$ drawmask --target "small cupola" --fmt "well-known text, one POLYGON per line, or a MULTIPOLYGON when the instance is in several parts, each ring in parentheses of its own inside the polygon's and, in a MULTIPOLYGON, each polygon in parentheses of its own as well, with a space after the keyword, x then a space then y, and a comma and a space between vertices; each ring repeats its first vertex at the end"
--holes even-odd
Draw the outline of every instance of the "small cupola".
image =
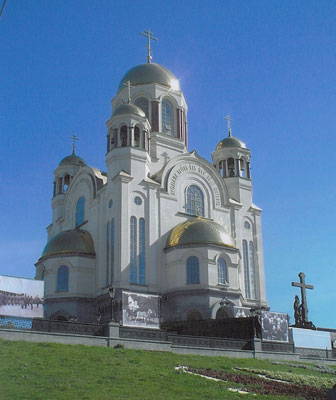
POLYGON ((121 104, 113 111, 110 119, 106 124, 108 129, 107 140, 107 153, 114 150, 114 149, 126 147, 133 147, 149 151, 149 146, 150 132, 151 128, 145 113, 139 106, 131 103, 130 88, 130 81, 129 83, 129 91, 128 102, 125 104, 121 104))
POLYGON ((217 145, 215 150, 212 154, 214 165, 223 178, 227 178, 238 177, 247 179, 251 179, 250 168, 250 152, 247 148, 245 143, 239 139, 232 136, 231 127, 231 119, 229 115, 226 118, 228 122, 228 136, 220 141, 217 145))
POLYGON ((65 194, 73 178, 79 169, 79 168, 87 166, 86 162, 82 158, 75 154, 75 141, 79 139, 74 135, 72 135, 73 145, 73 149, 72 154, 63 158, 54 172, 55 179, 54 180, 54 184, 53 197, 61 194, 65 194))

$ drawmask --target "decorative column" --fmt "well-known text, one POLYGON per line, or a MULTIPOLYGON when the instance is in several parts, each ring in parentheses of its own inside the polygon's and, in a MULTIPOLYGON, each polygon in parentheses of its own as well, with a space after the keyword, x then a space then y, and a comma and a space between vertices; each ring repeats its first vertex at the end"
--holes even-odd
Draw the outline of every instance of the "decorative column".
POLYGON ((240 160, 238 159, 234 160, 236 161, 236 176, 240 177, 241 176, 240 171, 240 160))
POLYGON ((182 110, 181 108, 177 108, 176 110, 177 114, 177 138, 181 139, 183 135, 182 128, 183 130, 183 125, 182 120, 183 116, 182 115, 182 110))
POLYGON ((246 175, 247 179, 251 179, 250 168, 250 162, 246 162, 246 175))
POLYGON ((185 121, 184 124, 184 134, 185 144, 187 147, 188 141, 188 136, 187 125, 187 121, 185 121))
POLYGON ((134 147, 134 126, 129 126, 128 132, 129 132, 127 140, 128 146, 134 147))

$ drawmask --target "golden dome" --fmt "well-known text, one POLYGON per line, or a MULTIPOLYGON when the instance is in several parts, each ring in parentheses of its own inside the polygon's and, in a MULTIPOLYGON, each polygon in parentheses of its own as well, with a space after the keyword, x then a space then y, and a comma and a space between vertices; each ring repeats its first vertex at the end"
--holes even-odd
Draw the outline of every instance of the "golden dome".
POLYGON ((81 253, 87 255, 95 255, 94 244, 91 235, 86 231, 78 229, 74 229, 61 232, 49 240, 42 253, 41 258, 52 255, 74 253, 81 253))
POLYGON ((196 244, 201 245, 211 244, 214 245, 234 247, 234 243, 232 238, 221 225, 213 221, 199 217, 191 218, 186 221, 179 224, 171 230, 166 242, 166 248, 170 248, 175 246, 190 245, 196 244))

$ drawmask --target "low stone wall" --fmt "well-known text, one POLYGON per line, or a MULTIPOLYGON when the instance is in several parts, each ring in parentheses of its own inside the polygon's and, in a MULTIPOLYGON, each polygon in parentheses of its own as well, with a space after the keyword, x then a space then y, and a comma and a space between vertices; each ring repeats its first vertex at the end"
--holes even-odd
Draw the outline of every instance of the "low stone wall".
POLYGON ((322 349, 305 348, 295 347, 295 352, 301 356, 311 358, 319 358, 336 359, 336 353, 334 350, 322 349))
POLYGON ((64 333, 84 335, 97 336, 105 336, 106 332, 105 333, 106 329, 104 325, 100 325, 87 323, 80 323, 71 321, 64 321, 41 319, 32 319, 32 331, 47 332, 64 333))
POLYGON ((121 338, 130 339, 142 339, 156 341, 167 341, 168 337, 167 332, 162 330, 154 329, 131 328, 127 327, 122 327, 122 325, 119 329, 119 334, 121 338))
POLYGON ((294 351, 294 345, 293 343, 279 342, 266 341, 262 341, 261 343, 261 347, 262 351, 269 352, 278 352, 293 353, 294 351))
MULTIPOLYGON (((254 358, 278 360, 299 361, 303 356, 297 353, 288 353, 241 349, 243 341, 209 338, 201 337, 200 340, 193 338, 177 335, 168 335, 168 341, 159 341, 157 335, 155 340, 115 337, 92 336, 64 333, 38 332, 27 330, 8 329, 0 328, 0 338, 13 341, 44 342, 70 344, 79 344, 93 346, 102 346, 113 347, 121 345, 126 348, 146 350, 165 351, 181 354, 195 354, 207 356, 222 356, 240 358, 254 358)), ((336 359, 326 359, 324 355, 320 360, 329 364, 336 365, 336 359)), ((305 361, 314 360, 308 358, 304 357, 305 361)))

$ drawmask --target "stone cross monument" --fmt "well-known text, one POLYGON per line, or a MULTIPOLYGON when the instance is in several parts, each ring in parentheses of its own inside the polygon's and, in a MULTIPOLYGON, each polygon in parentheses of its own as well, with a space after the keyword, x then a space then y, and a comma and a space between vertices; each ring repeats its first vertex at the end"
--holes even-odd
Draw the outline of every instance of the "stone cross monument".
POLYGON ((298 275, 301 282, 292 282, 292 286, 299 287, 301 290, 301 303, 300 305, 298 296, 295 296, 294 306, 293 304, 294 310, 295 326, 297 327, 311 329, 316 329, 312 322, 308 320, 308 311, 306 295, 306 289, 311 289, 315 288, 311 285, 305 283, 305 275, 302 271, 298 275))

